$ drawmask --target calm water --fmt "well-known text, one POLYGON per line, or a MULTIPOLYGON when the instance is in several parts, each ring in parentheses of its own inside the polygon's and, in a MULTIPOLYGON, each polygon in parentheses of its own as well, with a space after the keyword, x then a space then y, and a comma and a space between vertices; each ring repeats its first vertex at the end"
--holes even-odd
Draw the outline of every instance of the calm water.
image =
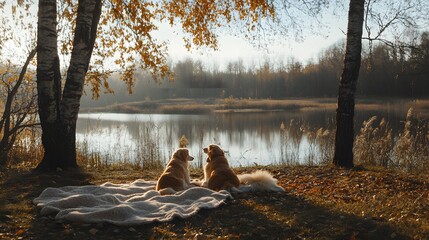
MULTIPOLYGON (((236 166, 242 166, 258 164, 263 165, 284 162, 303 163, 311 159, 315 163, 321 160, 317 157, 320 150, 318 146, 310 142, 304 129, 308 129, 314 132, 319 128, 334 129, 334 111, 322 111, 308 112, 275 112, 253 113, 226 113, 205 115, 147 114, 90 113, 80 114, 77 126, 77 141, 81 148, 86 148, 87 152, 99 154, 103 161, 113 162, 117 161, 142 162, 149 158, 157 158, 167 162, 172 153, 179 145, 179 140, 183 135, 187 138, 191 155, 195 157, 194 164, 202 164, 205 158, 201 148, 213 143, 218 144, 226 151, 231 165, 236 166), (289 127, 292 119, 295 127, 292 134, 289 127), (287 129, 280 129, 283 122, 287 129)), ((402 128, 402 122, 405 118, 405 113, 397 115, 388 111, 380 112, 367 111, 356 113, 356 133, 360 128, 363 121, 374 115, 387 118, 395 132, 402 128)))

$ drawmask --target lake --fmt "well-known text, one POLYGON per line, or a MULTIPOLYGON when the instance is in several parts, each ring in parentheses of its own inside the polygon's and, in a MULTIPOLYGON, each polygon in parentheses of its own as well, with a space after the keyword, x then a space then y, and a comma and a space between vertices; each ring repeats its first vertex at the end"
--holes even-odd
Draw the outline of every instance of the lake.
MULTIPOLYGON (((297 164, 303 163, 317 164, 323 161, 320 145, 308 133, 315 132, 320 128, 334 130, 335 112, 330 110, 316 110, 318 111, 268 112, 237 113, 232 112, 201 115, 179 114, 133 114, 111 113, 80 113, 77 128, 77 138, 78 148, 90 154, 96 154, 105 162, 138 162, 142 164, 149 159, 156 159, 167 162, 172 153, 179 145, 179 141, 182 136, 186 137, 191 155, 195 157, 194 166, 202 166, 206 158, 201 149, 211 144, 218 144, 225 150, 231 166, 265 165, 282 163, 297 164)), ((363 121, 375 115, 387 118, 395 134, 402 129, 406 113, 384 110, 386 111, 357 111, 355 119, 356 133, 360 129, 363 121)), ((329 140, 333 143, 333 137, 329 140)))

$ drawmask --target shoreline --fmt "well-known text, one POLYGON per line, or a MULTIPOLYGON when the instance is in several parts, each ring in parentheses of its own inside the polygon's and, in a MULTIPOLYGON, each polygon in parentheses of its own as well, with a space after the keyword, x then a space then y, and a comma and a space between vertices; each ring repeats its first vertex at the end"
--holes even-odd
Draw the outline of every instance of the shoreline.
MULTIPOLYGON (((213 99, 196 99, 176 98, 178 99, 147 100, 108 105, 103 107, 82 107, 81 113, 101 112, 116 113, 127 113, 131 114, 135 113, 146 114, 201 114, 224 113, 244 113, 265 112, 298 111, 335 111, 337 107, 336 98, 293 99, 239 99, 235 98, 213 99)), ((392 111, 405 112, 412 107, 424 116, 429 116, 429 99, 416 100, 404 99, 356 99, 355 110, 372 111, 387 109, 392 111)))

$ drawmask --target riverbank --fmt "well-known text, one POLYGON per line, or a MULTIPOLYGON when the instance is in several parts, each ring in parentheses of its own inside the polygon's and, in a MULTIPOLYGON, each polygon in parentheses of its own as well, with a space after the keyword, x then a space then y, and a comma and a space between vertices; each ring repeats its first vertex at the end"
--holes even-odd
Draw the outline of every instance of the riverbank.
MULTIPOLYGON (((87 224, 58 221, 52 216, 41 216, 32 202, 45 188, 72 185, 100 184, 108 181, 115 183, 128 183, 137 179, 156 180, 161 170, 151 171, 127 169, 75 172, 57 172, 50 174, 35 174, 25 170, 11 170, 0 175, 0 184, 2 191, 0 195, 0 239, 188 239, 351 239, 426 239, 429 234, 429 184, 427 175, 414 175, 392 170, 356 168, 349 170, 333 168, 328 166, 309 167, 305 166, 259 167, 269 170, 284 188, 287 192, 272 194, 256 193, 237 194, 224 205, 216 209, 202 211, 197 215, 187 219, 177 219, 171 222, 124 227, 107 224, 87 224)), ((191 178, 202 178, 202 170, 192 171, 191 178)), ((251 172, 256 168, 236 168, 238 173, 251 172)))
MULTIPOLYGON (((190 99, 184 98, 153 100, 146 100, 109 105, 104 107, 82 108, 80 113, 93 112, 137 113, 149 113, 153 114, 157 113, 166 114, 205 114, 217 112, 249 112, 272 111, 306 111, 329 110, 335 111, 337 102, 337 98, 288 99, 242 99, 230 97, 229 98, 209 99, 190 99)), ((420 100, 396 99, 356 99, 356 110, 375 110, 388 108, 393 111, 406 112, 408 108, 413 107, 417 111, 425 113, 426 116, 429 116, 429 99, 420 100)))

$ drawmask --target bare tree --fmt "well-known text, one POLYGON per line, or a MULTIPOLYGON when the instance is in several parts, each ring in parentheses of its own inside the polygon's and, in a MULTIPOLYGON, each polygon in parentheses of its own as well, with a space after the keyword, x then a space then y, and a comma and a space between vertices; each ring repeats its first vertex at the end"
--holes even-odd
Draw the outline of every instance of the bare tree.
POLYGON ((428 18, 427 14, 421 14, 427 12, 429 5, 428 1, 421 0, 407 1, 385 0, 378 1, 372 0, 367 0, 365 3, 364 25, 365 33, 362 39, 368 40, 370 47, 370 52, 373 41, 379 41, 393 48, 415 48, 411 41, 406 42, 410 36, 409 32, 423 27, 427 27, 428 18))
POLYGON ((0 121, 0 167, 5 167, 8 163, 8 155, 20 133, 26 128, 38 125, 35 118, 37 113, 35 87, 32 81, 31 77, 26 76, 27 69, 31 61, 34 57, 36 53, 36 48, 30 52, 19 74, 15 74, 16 67, 9 64, 6 66, 0 77, 0 87, 2 94, 1 98, 4 103, 3 111, 0 121))

